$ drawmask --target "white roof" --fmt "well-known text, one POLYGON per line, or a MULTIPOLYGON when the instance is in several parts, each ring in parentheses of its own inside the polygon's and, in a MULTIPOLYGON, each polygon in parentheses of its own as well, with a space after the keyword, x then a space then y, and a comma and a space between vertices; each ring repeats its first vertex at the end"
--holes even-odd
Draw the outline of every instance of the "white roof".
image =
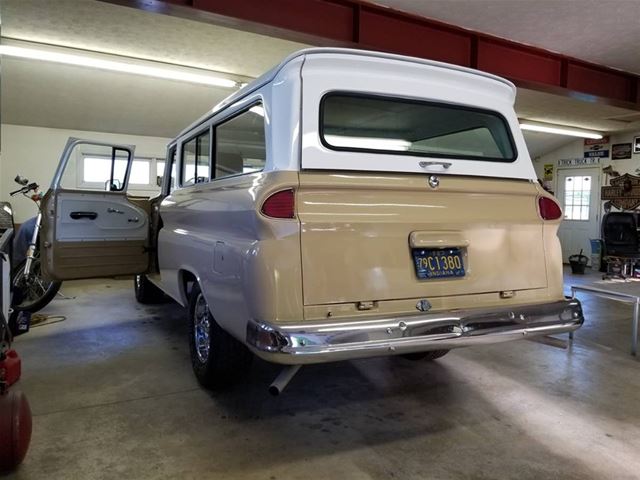
POLYGON ((242 88, 227 97, 219 103, 210 111, 182 131, 177 137, 180 137, 239 99, 247 95, 273 80, 281 70, 294 60, 300 57, 321 54, 334 54, 362 56, 391 60, 408 62, 446 69, 481 76, 507 85, 512 91, 515 97, 516 88, 514 84, 503 78, 492 74, 461 66, 414 57, 382 52, 343 48, 310 48, 297 51, 288 56, 279 64, 242 88))

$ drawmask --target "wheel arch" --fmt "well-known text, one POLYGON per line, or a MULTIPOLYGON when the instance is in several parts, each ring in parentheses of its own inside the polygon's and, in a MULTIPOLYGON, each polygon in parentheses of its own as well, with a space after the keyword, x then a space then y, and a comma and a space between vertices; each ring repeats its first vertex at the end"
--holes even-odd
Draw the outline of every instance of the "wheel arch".
POLYGON ((200 280, 196 274, 189 270, 183 268, 178 271, 178 281, 179 293, 182 305, 188 306, 192 287, 196 283, 200 284, 200 280))

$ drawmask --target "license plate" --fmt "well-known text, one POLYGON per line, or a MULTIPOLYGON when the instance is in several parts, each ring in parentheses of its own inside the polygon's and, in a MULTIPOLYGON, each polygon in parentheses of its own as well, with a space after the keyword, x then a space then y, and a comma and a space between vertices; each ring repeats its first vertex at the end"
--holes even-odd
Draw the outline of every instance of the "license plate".
POLYGON ((445 248, 443 249, 413 249, 412 251, 416 273, 418 279, 427 279, 457 277, 465 277, 465 271, 461 250, 458 248, 445 248))

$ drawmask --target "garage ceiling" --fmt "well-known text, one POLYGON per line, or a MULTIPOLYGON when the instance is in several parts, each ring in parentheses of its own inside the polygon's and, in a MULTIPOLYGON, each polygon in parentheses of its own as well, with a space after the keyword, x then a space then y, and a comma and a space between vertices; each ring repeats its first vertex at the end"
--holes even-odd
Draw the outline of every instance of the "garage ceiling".
POLYGON ((421 16, 538 47, 598 64, 640 74, 640 56, 637 49, 640 44, 640 2, 636 0, 399 0, 374 0, 373 3, 421 16))
POLYGON ((49 2, 40 0, 0 0, 2 15, 2 36, 44 43, 188 66, 251 77, 259 76, 288 54, 307 46, 303 44, 159 14, 152 14, 140 10, 118 6, 92 0, 58 0, 49 2))
MULTIPOLYGON (((231 74, 241 81, 261 74, 292 52, 309 45, 170 16, 152 13, 92 0, 58 0, 54 3, 35 0, 1 0, 3 37, 87 50, 199 68, 231 74)), ((2 67, 2 122, 27 125, 168 137, 173 136, 234 90, 217 88, 42 62, 5 58, 2 67)), ((639 112, 520 88, 516 105, 517 112, 523 118, 602 131, 620 131, 640 128, 640 121, 629 122, 626 117, 639 112)), ((567 137, 526 132, 526 137, 532 156, 538 156, 573 140, 567 137)), ((475 3, 504 5, 504 1, 439 1, 431 2, 403 2, 416 10, 433 4, 448 5, 455 11, 464 11, 458 5, 474 8, 475 3)), ((389 0, 384 3, 397 8, 404 8, 400 0, 389 0)), ((510 5, 530 2, 510 1, 510 5)))

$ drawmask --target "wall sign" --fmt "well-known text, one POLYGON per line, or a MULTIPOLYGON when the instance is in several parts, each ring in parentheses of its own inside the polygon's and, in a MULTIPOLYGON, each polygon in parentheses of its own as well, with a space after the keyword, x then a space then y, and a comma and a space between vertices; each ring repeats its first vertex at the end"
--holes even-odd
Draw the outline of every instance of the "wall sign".
POLYGON ((591 158, 595 157, 600 158, 605 158, 609 156, 609 151, 606 146, 609 142, 609 136, 605 136, 600 139, 584 139, 584 151, 585 149, 584 157, 591 158))
POLYGON ((632 155, 632 143, 623 143, 621 144, 613 144, 611 150, 611 156, 612 160, 631 159, 632 155))
POLYGON ((600 163, 600 157, 588 157, 586 158, 559 159, 557 162, 557 167, 570 167, 592 165, 600 163))
POLYGON ((593 139, 585 138, 584 141, 584 145, 586 146, 590 146, 608 144, 610 140, 609 136, 607 135, 608 136, 604 136, 600 139, 593 139))
POLYGON ((594 151, 585 151, 584 155, 588 158, 605 158, 609 157, 609 150, 596 150, 594 151))
POLYGON ((640 206, 640 176, 625 174, 610 180, 611 185, 601 187, 601 199, 610 201, 612 205, 622 210, 630 210, 640 206))
POLYGON ((543 180, 546 181, 553 180, 553 175, 554 165, 552 164, 544 164, 543 169, 543 180))
POLYGON ((640 136, 636 136, 638 137, 634 137, 633 144, 633 153, 635 154, 640 153, 640 136))

